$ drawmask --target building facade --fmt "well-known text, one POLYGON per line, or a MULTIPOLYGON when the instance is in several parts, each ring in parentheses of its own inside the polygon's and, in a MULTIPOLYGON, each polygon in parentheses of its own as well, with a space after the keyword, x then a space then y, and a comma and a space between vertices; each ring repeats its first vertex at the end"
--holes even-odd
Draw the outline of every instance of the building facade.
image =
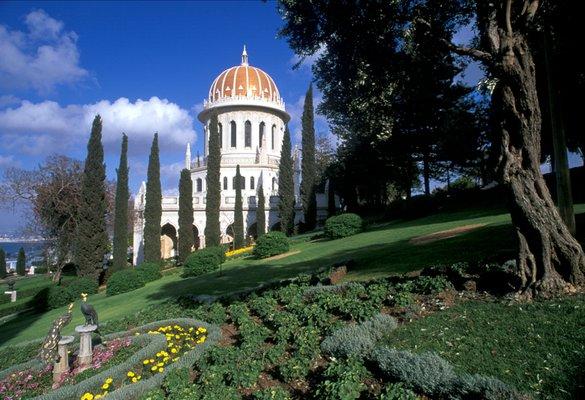
MULTIPOLYGON (((204 229, 206 224, 205 210, 207 162, 210 118, 212 113, 216 113, 218 117, 221 151, 221 195, 220 222, 223 244, 233 241, 232 225, 234 220, 236 166, 240 165, 240 172, 243 179, 242 192, 245 233, 247 237, 256 237, 257 190, 261 185, 266 201, 266 230, 276 229, 279 223, 278 208, 278 170, 285 127, 290 119, 283 100, 273 79, 261 69, 249 65, 247 52, 244 46, 241 64, 227 69, 220 74, 213 82, 198 118, 203 125, 204 155, 193 158, 188 143, 185 155, 185 168, 190 169, 193 185, 193 195, 195 248, 205 247, 204 229)), ((161 236, 161 253, 164 258, 174 257, 178 236, 178 196, 163 196, 162 203, 161 236)), ((143 229, 144 225, 143 212, 146 186, 144 182, 135 197, 134 254, 134 265, 142 261, 143 229)), ((293 151, 296 214, 295 223, 302 221, 302 211, 299 191, 301 175, 299 151, 296 147, 293 151)), ((327 199, 325 194, 317 194, 318 218, 323 219, 327 214, 327 199)))

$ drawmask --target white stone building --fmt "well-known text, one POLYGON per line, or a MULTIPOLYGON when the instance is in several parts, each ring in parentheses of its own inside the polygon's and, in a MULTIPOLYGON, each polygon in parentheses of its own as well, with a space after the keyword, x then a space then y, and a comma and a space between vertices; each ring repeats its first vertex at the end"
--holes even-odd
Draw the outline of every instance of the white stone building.
MULTIPOLYGON (((279 221, 278 212, 278 169, 285 126, 290 119, 275 82, 267 73, 248 64, 248 57, 244 46, 241 64, 227 69, 220 74, 213 82, 198 118, 204 126, 204 156, 192 159, 189 143, 185 155, 185 168, 190 169, 193 183, 194 231, 196 248, 205 247, 204 229, 206 224, 205 209, 209 122, 212 111, 218 114, 221 150, 221 196, 220 223, 223 243, 232 242, 231 226, 234 220, 235 192, 234 183, 237 165, 240 165, 240 171, 245 183, 242 191, 245 232, 247 236, 256 236, 257 187, 262 184, 266 201, 266 231, 276 227, 279 221)), ((161 236, 161 251, 163 258, 174 257, 177 244, 178 224, 178 196, 163 196, 162 203, 161 236)), ((143 215, 146 184, 143 182, 135 198, 134 263, 140 263, 143 255, 143 215)), ((299 193, 300 181, 300 152, 296 147, 293 151, 296 207, 295 224, 303 219, 299 193)), ((327 214, 327 197, 320 192, 317 196, 318 219, 323 220, 327 214)))

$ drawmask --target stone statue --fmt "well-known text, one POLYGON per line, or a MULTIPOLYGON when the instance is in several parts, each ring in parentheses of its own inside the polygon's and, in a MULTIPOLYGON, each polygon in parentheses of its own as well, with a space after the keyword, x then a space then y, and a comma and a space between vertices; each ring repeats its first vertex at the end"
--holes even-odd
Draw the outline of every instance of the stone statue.
POLYGON ((6 283, 8 287, 8 291, 12 291, 16 290, 14 288, 16 281, 12 278, 11 278, 7 280, 6 283))
MULTIPOLYGON (((85 318, 85 326, 92 325, 98 326, 98 316, 96 311, 94 307, 87 303, 87 299, 88 295, 85 293, 81 293, 82 302, 81 305, 81 311, 85 318)), ((96 332, 99 333, 97 329, 96 328, 96 332)))
POLYGON ((59 361, 58 346, 59 342, 61 339, 61 329, 71 322, 72 316, 73 303, 71 303, 68 308, 67 312, 56 319, 44 341, 39 356, 40 360, 44 363, 49 364, 54 363, 59 361))

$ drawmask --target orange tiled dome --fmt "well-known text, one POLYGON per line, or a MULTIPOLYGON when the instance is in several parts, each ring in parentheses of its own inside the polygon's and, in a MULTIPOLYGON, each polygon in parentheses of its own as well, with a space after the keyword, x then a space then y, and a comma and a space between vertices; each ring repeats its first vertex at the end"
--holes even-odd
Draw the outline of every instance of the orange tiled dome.
POLYGON ((244 47, 241 65, 232 67, 222 72, 213 82, 209 91, 209 102, 214 102, 225 98, 236 97, 244 97, 255 98, 270 101, 280 102, 281 100, 278 90, 274 81, 267 73, 260 69, 249 65, 246 50, 244 47))

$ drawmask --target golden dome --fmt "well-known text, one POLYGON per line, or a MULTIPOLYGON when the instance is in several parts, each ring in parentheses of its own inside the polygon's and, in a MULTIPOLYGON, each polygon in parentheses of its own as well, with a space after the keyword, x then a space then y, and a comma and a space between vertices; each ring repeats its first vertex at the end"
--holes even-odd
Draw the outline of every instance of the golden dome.
POLYGON ((215 79, 210 87, 208 101, 212 103, 223 100, 228 100, 238 98, 248 98, 260 100, 271 101, 278 103, 282 102, 278 90, 274 81, 267 73, 260 69, 249 65, 245 46, 244 48, 241 65, 232 67, 224 71, 215 79))

